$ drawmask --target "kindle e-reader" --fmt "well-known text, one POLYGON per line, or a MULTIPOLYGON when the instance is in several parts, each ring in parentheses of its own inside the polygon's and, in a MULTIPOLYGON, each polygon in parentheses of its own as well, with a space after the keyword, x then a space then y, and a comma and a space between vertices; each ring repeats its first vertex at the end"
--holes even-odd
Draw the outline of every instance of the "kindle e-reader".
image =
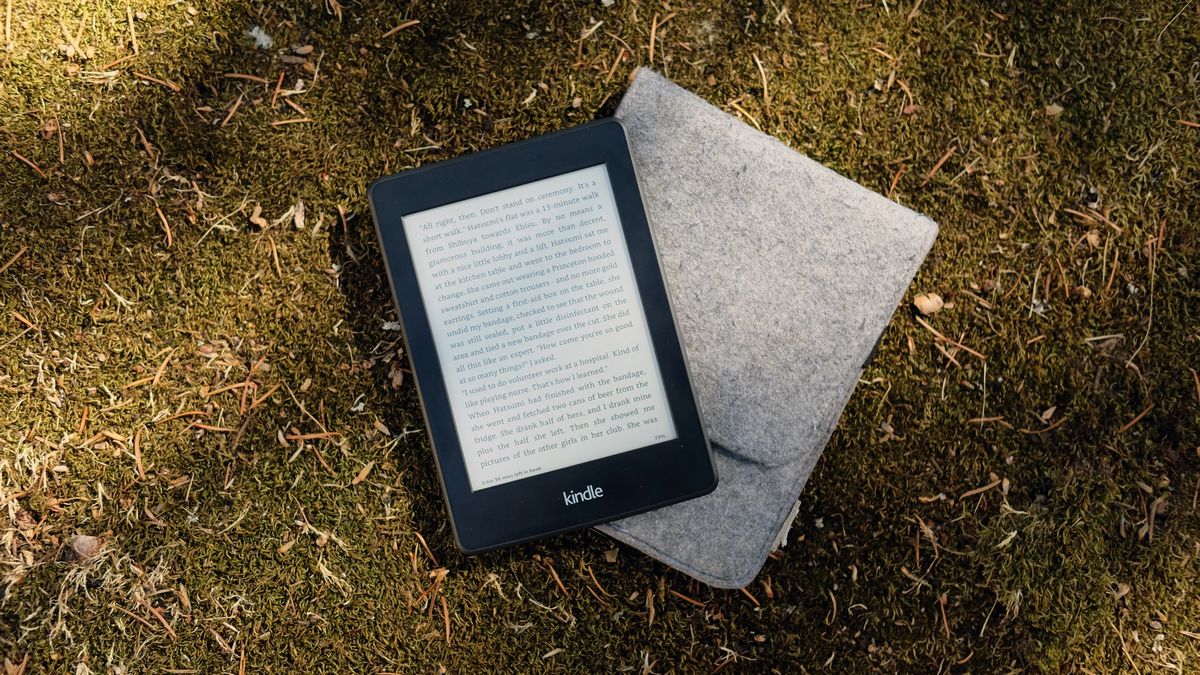
POLYGON ((380 179, 370 187, 370 202, 457 545, 465 552, 477 552, 600 523, 706 494, 716 488, 717 478, 674 320, 624 130, 619 121, 608 119, 380 179))

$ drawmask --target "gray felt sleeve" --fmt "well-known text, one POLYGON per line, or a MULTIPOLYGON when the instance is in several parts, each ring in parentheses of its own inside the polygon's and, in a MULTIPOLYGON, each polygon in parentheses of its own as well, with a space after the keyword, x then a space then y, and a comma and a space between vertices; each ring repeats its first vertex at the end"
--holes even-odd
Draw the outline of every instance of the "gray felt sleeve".
POLYGON ((627 129, 697 397, 717 458, 720 486, 708 496, 603 526, 599 529, 707 583, 720 587, 739 587, 751 581, 765 561, 857 381, 861 368, 937 234, 936 223, 831 171, 647 69, 640 70, 616 113, 627 129))

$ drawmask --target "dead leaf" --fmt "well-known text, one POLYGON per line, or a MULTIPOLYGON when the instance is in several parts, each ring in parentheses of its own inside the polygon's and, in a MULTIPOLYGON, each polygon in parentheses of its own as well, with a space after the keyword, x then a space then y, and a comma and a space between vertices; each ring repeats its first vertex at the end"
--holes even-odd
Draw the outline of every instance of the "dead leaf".
POLYGON ((1050 104, 1045 107, 1045 115, 1052 117, 1060 115, 1064 109, 1061 105, 1057 104, 1050 104))
POLYGON ((76 536, 71 542, 71 548, 77 558, 82 560, 86 560, 91 558, 98 554, 103 545, 103 541, 96 537, 84 534, 76 536))
POLYGON ((16 513, 16 526, 19 531, 26 532, 32 531, 37 526, 37 521, 29 511, 22 509, 16 513))
POLYGON ((914 299, 913 303, 921 314, 928 316, 933 314, 941 310, 945 304, 941 297, 936 293, 920 294, 914 299))
POLYGON ((303 201, 298 201, 293 210, 293 220, 294 224, 297 229, 304 229, 305 225, 305 206, 303 201))
POLYGON ((891 416, 889 416, 888 420, 880 422, 879 431, 884 435, 880 438, 879 442, 883 443, 887 442, 895 437, 895 429, 890 423, 891 416))
POLYGON ((268 221, 262 217, 262 206, 256 203, 249 219, 251 223, 265 230, 269 225, 268 221))
POLYGON ((177 595, 181 603, 186 612, 190 613, 192 608, 189 595, 184 584, 180 583, 178 586, 177 595))
POLYGON ((373 468, 375 463, 373 460, 363 467, 363 469, 351 480, 351 485, 356 485, 363 482, 367 477, 373 468))

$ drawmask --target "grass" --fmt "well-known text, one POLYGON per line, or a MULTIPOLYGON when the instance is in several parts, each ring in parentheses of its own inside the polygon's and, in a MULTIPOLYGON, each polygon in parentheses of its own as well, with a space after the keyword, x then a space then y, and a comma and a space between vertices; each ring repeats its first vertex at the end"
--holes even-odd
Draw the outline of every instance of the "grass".
POLYGON ((1194 2, 1070 2, 1045 9, 1017 3, 883 2, 820 8, 794 3, 515 2, 502 11, 472 2, 234 2, 6 0, 0 58, 0 363, 0 648, 11 672, 572 671, 1191 671, 1200 657, 1198 490, 1200 327, 1200 10, 1194 2), (406 363, 364 201, 367 183, 379 176, 610 114, 636 65, 648 65, 856 181, 934 217, 942 234, 912 288, 949 301, 929 324, 987 358, 938 347, 907 306, 898 311, 805 492, 792 541, 743 593, 710 590, 590 531, 469 559, 454 552, 406 363), (77 534, 101 537, 100 552, 82 559, 70 552, 77 534), (246 33, 257 24, 276 42, 258 50, 246 33), (300 64, 292 46, 313 45, 300 64))

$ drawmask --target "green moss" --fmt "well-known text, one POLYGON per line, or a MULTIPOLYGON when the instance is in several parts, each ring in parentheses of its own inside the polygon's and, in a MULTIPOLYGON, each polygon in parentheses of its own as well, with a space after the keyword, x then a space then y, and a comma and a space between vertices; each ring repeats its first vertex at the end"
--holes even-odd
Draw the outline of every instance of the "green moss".
POLYGON ((1045 9, 961 3, 818 8, 790 3, 663 5, 523 2, 498 11, 480 3, 344 2, 340 21, 325 3, 133 3, 139 54, 131 60, 126 4, 13 0, 9 50, 0 45, 0 266, 26 246, 0 281, 0 500, 5 502, 0 652, 45 671, 190 669, 258 672, 619 670, 702 671, 724 664, 750 671, 970 670, 1185 669, 1198 658, 1196 587, 1198 395, 1195 386, 1200 132, 1178 120, 1200 121, 1195 15, 1169 3, 1072 3, 1045 9), (411 379, 391 387, 402 349, 365 205, 365 186, 376 176, 582 122, 613 110, 634 65, 648 62, 652 24, 674 14, 655 31, 654 64, 674 79, 844 174, 934 217, 942 234, 913 287, 953 301, 932 323, 987 356, 986 364, 959 351, 951 364, 904 307, 898 312, 809 485, 792 542, 745 595, 708 589, 592 532, 469 559, 454 553, 411 379), (99 559, 67 562, 60 553, 77 532, 105 537, 99 559), (270 223, 303 201, 304 229, 288 217, 264 230, 249 219, 257 203, 270 223), (1093 187, 1111 224, 1077 217, 1093 187), (298 44, 312 44, 311 69, 279 59, 298 44), (258 24, 276 39, 273 50, 254 49, 245 32, 258 24), (83 22, 84 61, 59 49, 83 22), (271 98, 279 72, 291 97, 299 111, 271 98), (1165 498, 1152 532, 1138 533, 1153 502, 1165 498), (281 436, 336 432, 303 448, 281 436), (965 499, 994 475, 1009 482, 965 499), (383 38, 409 17, 421 23, 383 38), (179 93, 133 72, 178 84, 179 93), (143 601, 172 625, 172 638, 143 601))

